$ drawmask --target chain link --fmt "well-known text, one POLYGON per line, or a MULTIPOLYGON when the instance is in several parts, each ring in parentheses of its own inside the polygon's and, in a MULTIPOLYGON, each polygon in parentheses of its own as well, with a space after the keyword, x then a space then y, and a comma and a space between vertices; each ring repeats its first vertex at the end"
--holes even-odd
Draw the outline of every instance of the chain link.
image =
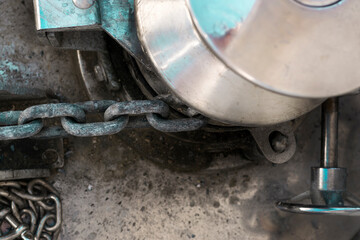
POLYGON ((22 111, 16 111, 0 112, 0 140, 9 140, 27 138, 54 138, 70 136, 89 137, 117 134, 125 128, 145 128, 152 127, 163 132, 178 132, 198 130, 206 124, 205 119, 197 118, 168 119, 170 108, 166 103, 160 100, 142 100, 122 102, 118 102, 110 100, 101 100, 99 101, 90 101, 72 104, 66 103, 55 103, 32 106, 22 111), (86 115, 92 113, 102 113, 104 118, 104 122, 98 122, 86 123, 86 115), (61 118, 61 127, 57 126, 45 127, 43 119, 61 118))
POLYGON ((36 240, 45 239, 50 239, 57 240, 60 233, 62 221, 62 206, 58 191, 48 183, 41 179, 34 179, 27 183, 20 181, 12 181, 0 182, 0 191, 1 195, 0 202, 0 240, 8 240, 19 239, 28 240, 32 239, 36 240))

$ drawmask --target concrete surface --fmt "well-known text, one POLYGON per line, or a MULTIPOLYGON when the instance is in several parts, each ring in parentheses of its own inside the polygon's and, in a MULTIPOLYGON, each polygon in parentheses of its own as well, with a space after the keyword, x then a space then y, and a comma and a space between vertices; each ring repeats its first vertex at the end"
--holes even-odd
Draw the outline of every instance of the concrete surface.
MULTIPOLYGON (((274 202, 307 190, 310 183, 310 167, 318 164, 320 140, 319 108, 311 113, 297 133, 298 149, 293 159, 287 163, 276 166, 264 161, 256 164, 237 157, 220 157, 213 162, 210 168, 194 173, 173 172, 155 165, 145 157, 141 157, 116 137, 108 137, 81 139, 71 138, 65 142, 66 156, 65 168, 57 171, 52 179, 56 187, 60 190, 63 201, 63 218, 64 222, 61 240, 125 239, 202 239, 206 240, 231 239, 351 239, 360 228, 360 219, 355 217, 330 217, 297 215, 280 212, 274 208, 274 202)), ((19 72, 31 71, 39 80, 38 88, 49 88, 66 101, 77 101, 86 99, 73 71, 74 64, 71 52, 54 50, 50 47, 42 47, 36 42, 33 17, 27 7, 28 3, 20 0, 8 1, 0 0, 0 50, 1 62, 10 60, 17 64, 13 59, 28 58, 28 62, 18 62, 19 72)), ((341 103, 341 111, 339 155, 341 166, 349 167, 348 190, 360 196, 360 182, 358 178, 360 171, 360 164, 358 160, 360 153, 360 129, 357 125, 360 121, 360 96, 342 98, 341 103)), ((19 74, 20 79, 28 76, 19 74)))
MULTIPOLYGON (((329 217, 296 215, 279 212, 272 205, 278 199, 282 199, 307 190, 309 183, 310 167, 317 164, 319 140, 318 110, 316 111, 300 130, 298 137, 299 148, 295 157, 288 163, 278 166, 265 162, 255 165, 245 162, 242 168, 217 171, 217 167, 232 161, 244 161, 240 159, 219 158, 210 169, 191 174, 177 173, 154 166, 151 162, 141 158, 128 148, 110 137, 81 140, 75 139, 71 144, 73 153, 67 161, 65 171, 57 173, 55 185, 61 190, 64 201, 64 219, 66 223, 63 229, 63 239, 240 239, 350 239, 360 227, 359 217, 329 217)), ((342 166, 349 166, 349 190, 355 192, 360 188, 356 177, 359 170, 359 164, 354 161, 342 161, 342 166)), ((343 139, 341 146, 341 159, 352 160, 358 154, 359 144, 349 143, 343 139), (350 145, 351 153, 344 149, 350 145)), ((353 119, 348 121, 344 115, 341 127, 342 139, 347 138, 346 129, 354 124, 353 119)), ((354 136, 359 135, 359 129, 353 129, 354 136)))

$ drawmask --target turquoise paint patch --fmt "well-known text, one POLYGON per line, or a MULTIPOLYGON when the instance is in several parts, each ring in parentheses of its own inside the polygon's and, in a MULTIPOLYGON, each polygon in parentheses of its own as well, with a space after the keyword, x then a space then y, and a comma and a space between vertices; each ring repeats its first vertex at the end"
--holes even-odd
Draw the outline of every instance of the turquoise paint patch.
POLYGON ((20 71, 20 69, 18 65, 11 62, 7 60, 0 62, 0 79, 1 81, 5 80, 6 81, 10 78, 11 74, 15 72, 15 73, 19 73, 20 71))
POLYGON ((34 64, 30 62, 27 66, 22 63, 17 63, 6 60, 0 62, 0 89, 4 89, 8 90, 7 88, 7 84, 9 81, 13 81, 15 79, 21 79, 22 84, 26 86, 28 83, 30 78, 40 78, 41 76, 41 72, 37 72, 29 73, 27 69, 33 67, 29 66, 34 64))
POLYGON ((211 36, 216 38, 224 36, 230 30, 236 27, 240 23, 244 22, 253 8, 256 0, 228 0, 224 1, 220 0, 189 0, 194 15, 200 26, 205 33, 211 36))
POLYGON ((18 71, 20 70, 18 65, 17 65, 12 62, 10 62, 6 60, 6 61, 1 62, 0 66, 3 68, 7 68, 10 71, 18 71))

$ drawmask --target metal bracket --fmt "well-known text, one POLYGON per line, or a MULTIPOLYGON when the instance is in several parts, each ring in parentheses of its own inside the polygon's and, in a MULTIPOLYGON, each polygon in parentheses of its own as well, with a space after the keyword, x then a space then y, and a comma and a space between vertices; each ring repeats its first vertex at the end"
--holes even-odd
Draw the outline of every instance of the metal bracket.
POLYGON ((97 51, 105 46, 97 46, 92 43, 102 44, 97 41, 92 41, 92 37, 82 36, 84 31, 104 31, 112 37, 134 57, 139 61, 146 64, 146 59, 137 36, 134 12, 134 1, 122 0, 99 0, 95 2, 87 8, 80 8, 71 0, 34 0, 36 27, 42 39, 46 39, 53 46, 63 48, 70 48, 78 50, 88 50, 97 51), (73 36, 69 35, 69 32, 79 32, 78 44, 70 44, 68 43, 73 36), (61 31, 63 40, 59 42, 59 37, 55 37, 54 43, 53 33, 59 34, 61 31), (80 42, 87 47, 79 47, 80 42))
POLYGON ((285 123, 269 127, 250 128, 249 130, 256 142, 259 148, 263 154, 266 158, 268 160, 276 164, 284 163, 290 160, 294 154, 296 150, 296 142, 294 134, 294 128, 291 122, 285 123))

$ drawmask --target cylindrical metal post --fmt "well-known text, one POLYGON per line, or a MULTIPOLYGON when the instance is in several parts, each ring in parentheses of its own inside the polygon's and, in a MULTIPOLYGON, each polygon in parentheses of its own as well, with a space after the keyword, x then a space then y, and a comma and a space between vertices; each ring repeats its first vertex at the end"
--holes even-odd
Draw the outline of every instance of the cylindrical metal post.
POLYGON ((321 159, 320 166, 324 168, 334 168, 338 167, 338 161, 337 157, 338 153, 338 146, 337 148, 338 140, 338 98, 331 98, 323 103, 322 108, 322 133, 321 142, 322 146, 321 159))

